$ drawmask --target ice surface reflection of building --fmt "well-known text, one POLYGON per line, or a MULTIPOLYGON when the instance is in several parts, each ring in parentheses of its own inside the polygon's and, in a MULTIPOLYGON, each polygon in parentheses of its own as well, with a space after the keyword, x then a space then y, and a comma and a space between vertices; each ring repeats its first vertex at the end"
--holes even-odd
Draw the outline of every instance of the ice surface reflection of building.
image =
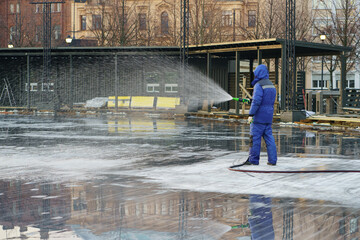
MULTIPOLYGON (((36 238, 46 239, 56 235, 60 238, 86 236, 116 237, 127 236, 135 236, 139 234, 148 234, 152 236, 166 236, 170 239, 175 239, 180 236, 199 237, 196 239, 221 239, 228 240, 251 235, 248 222, 249 210, 249 199, 248 195, 192 192, 175 192, 157 188, 153 185, 131 177, 113 176, 105 180, 98 180, 94 182, 77 182, 70 185, 44 184, 36 184, 18 181, 0 182, 0 238, 12 237, 16 238, 25 237, 30 235, 36 238)), ((273 199, 267 209, 271 209, 275 239, 279 239, 285 235, 297 239, 355 239, 360 237, 358 219, 360 215, 358 210, 342 207, 329 202, 300 199, 273 199)))
POLYGON ((70 202, 70 194, 68 189, 56 184, 40 183, 42 184, 28 183, 21 181, 0 181, 0 225, 2 225, 2 230, 0 230, 0 238, 6 235, 15 237, 26 236, 29 234, 39 234, 39 238, 48 240, 50 231, 63 230, 66 222, 70 216, 70 210, 69 206, 70 202))
MULTIPOLYGON (((113 183, 109 184, 99 182, 96 186, 84 185, 73 189, 73 211, 72 216, 68 223, 74 225, 80 225, 81 228, 91 230, 94 235, 105 236, 109 234, 121 236, 129 236, 138 232, 157 233, 173 237, 184 233, 190 236, 207 237, 204 239, 235 239, 242 236, 250 236, 250 230, 248 225, 249 207, 249 199, 247 195, 240 195, 213 193, 185 192, 167 192, 163 193, 150 185, 136 188, 126 187, 126 183, 120 184, 113 183), (78 208, 80 198, 86 208, 78 208), (230 228, 233 226, 241 226, 237 228, 230 228)), ((359 212, 344 209, 333 204, 322 201, 316 201, 300 199, 272 199, 271 207, 275 239, 281 239, 283 235, 291 236, 295 239, 318 239, 338 239, 347 236, 355 238, 360 236, 358 231, 359 225, 358 220, 359 212)))

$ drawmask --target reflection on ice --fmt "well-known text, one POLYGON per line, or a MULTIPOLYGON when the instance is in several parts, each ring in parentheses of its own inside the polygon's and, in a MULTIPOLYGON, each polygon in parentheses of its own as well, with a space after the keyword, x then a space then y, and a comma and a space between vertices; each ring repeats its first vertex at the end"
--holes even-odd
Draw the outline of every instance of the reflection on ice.
MULTIPOLYGON (((359 206, 360 189, 356 184, 360 179, 360 173, 305 174, 247 174, 228 171, 228 167, 239 161, 246 159, 249 146, 249 126, 217 121, 208 122, 200 120, 168 120, 147 118, 133 119, 107 117, 88 119, 54 119, 48 118, 7 116, 0 118, 1 127, 0 134, 0 163, 0 240, 5 236, 43 238, 118 239, 136 239, 140 236, 150 236, 154 239, 233 239, 250 236, 253 231, 249 216, 249 194, 261 195, 260 199, 267 199, 262 213, 272 213, 275 239, 280 239, 284 234, 295 239, 329 239, 358 237, 356 230, 359 206)), ((279 168, 293 168, 360 169, 359 138, 279 126, 274 125, 274 133, 279 155, 279 168)), ((263 148, 259 168, 266 163, 266 149, 263 148)))
POLYGON ((0 198, 1 211, 0 218, 0 239, 12 238, 45 239, 150 239, 235 239, 252 235, 254 240, 265 236, 267 240, 273 234, 277 240, 287 235, 287 239, 335 239, 359 236, 356 230, 358 225, 359 209, 348 208, 331 202, 309 200, 303 199, 272 198, 262 195, 255 195, 231 194, 189 191, 169 191, 158 189, 156 185, 144 182, 140 179, 117 175, 89 182, 77 182, 65 184, 56 184, 43 182, 28 184, 18 181, 0 181, 0 191, 4 193, 0 198), (49 196, 58 196, 58 198, 32 198, 34 193, 30 189, 39 189, 38 194, 49 196), (122 187, 132 183, 137 187, 122 187))

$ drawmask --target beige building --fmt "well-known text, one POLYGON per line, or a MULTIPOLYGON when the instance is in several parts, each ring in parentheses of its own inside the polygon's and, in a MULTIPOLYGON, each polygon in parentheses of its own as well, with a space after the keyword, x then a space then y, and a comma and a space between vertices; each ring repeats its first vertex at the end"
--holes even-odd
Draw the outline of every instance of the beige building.
MULTIPOLYGON (((151 46, 155 45, 174 46, 179 45, 181 20, 180 12, 180 5, 181 1, 175 0, 113 0, 109 1, 93 0, 89 0, 84 3, 72 3, 72 29, 73 33, 77 39, 97 39, 99 46, 151 46)), ((197 44, 217 42, 223 42, 244 40, 245 36, 244 31, 251 31, 255 28, 257 8, 258 10, 257 0, 222 1, 204 0, 190 0, 189 37, 190 44, 197 44)))

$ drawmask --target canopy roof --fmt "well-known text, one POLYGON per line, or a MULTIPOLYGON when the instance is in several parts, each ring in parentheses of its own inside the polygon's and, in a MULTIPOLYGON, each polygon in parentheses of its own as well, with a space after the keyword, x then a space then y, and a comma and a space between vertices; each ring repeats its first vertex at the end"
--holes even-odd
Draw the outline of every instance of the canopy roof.
MULTIPOLYGON (((285 40, 275 38, 273 39, 265 39, 244 41, 221 43, 215 43, 200 45, 193 45, 189 46, 189 53, 190 57, 194 57, 209 53, 222 57, 232 58, 234 56, 234 52, 239 51, 241 59, 253 59, 257 58, 257 54, 258 48, 262 53, 262 58, 281 58, 281 53, 282 49, 285 45, 285 40)), ((176 46, 165 47, 161 46, 144 46, 140 47, 60 47, 52 48, 51 51, 52 55, 107 55, 111 54, 126 55, 149 55, 153 54, 178 55, 180 54, 180 48, 176 46)), ((295 48, 296 56, 300 57, 305 56, 340 55, 344 52, 351 51, 352 47, 346 47, 326 44, 301 41, 295 41, 295 48)), ((43 48, 36 47, 38 48, 4 48, 0 49, 0 56, 43 55, 43 48)))
MULTIPOLYGON (((253 59, 257 58, 257 54, 258 48, 262 53, 262 58, 281 58, 281 53, 282 49, 285 45, 286 40, 282 39, 273 38, 275 39, 265 39, 244 41, 223 43, 218 43, 206 44, 198 46, 193 45, 189 47, 189 53, 193 55, 210 53, 221 56, 225 56, 234 55, 234 52, 239 51, 241 59, 253 59)), ((350 47, 345 47, 341 46, 318 43, 309 42, 303 41, 295 41, 295 51, 297 57, 312 56, 335 55, 339 55, 345 52, 351 51, 353 49, 350 47)))

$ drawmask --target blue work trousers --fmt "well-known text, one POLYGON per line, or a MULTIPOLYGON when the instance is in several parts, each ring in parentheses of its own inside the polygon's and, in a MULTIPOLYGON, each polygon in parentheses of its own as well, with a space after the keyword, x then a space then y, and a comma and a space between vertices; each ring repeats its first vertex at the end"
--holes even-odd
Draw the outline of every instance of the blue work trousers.
POLYGON ((265 141, 267 149, 268 157, 268 162, 272 164, 276 164, 277 160, 277 152, 274 138, 272 134, 272 124, 252 123, 250 126, 250 142, 249 161, 253 164, 259 165, 257 164, 259 164, 261 145, 261 138, 263 137, 265 141))

